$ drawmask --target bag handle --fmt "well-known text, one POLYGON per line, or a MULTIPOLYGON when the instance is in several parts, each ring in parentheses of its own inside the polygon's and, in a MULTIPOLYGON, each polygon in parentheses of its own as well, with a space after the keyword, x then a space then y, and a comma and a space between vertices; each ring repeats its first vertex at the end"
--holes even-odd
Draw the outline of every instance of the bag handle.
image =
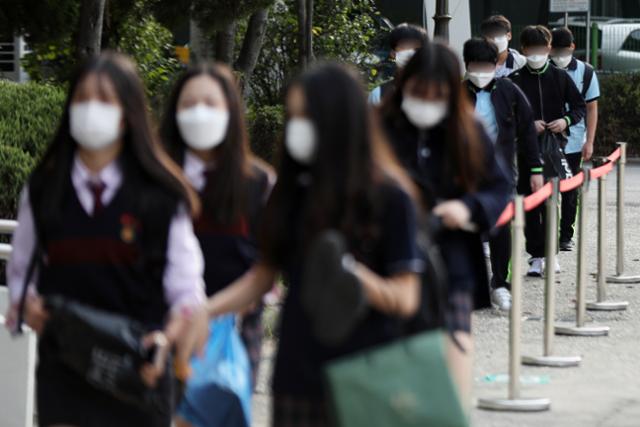
POLYGON ((16 327, 13 335, 22 335, 23 332, 22 327, 24 323, 24 310, 25 312, 26 299, 30 282, 33 277, 40 258, 41 252, 39 241, 36 242, 28 267, 20 297, 18 309, 16 327))

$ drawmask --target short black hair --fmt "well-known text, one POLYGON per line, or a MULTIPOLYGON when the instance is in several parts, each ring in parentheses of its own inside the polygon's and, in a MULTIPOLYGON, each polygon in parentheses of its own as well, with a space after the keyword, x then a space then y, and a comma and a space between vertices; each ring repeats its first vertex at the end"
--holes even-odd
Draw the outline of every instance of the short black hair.
POLYGON ((484 38, 473 38, 466 41, 463 47, 463 55, 465 66, 472 62, 486 62, 496 64, 498 60, 498 50, 495 44, 484 38))
POLYGON ((539 25, 531 25, 524 28, 520 36, 520 42, 522 48, 542 46, 548 46, 551 42, 552 37, 550 31, 545 26, 539 25))
POLYGON ((403 23, 397 26, 390 32, 389 39, 389 45, 394 51, 400 43, 404 41, 414 41, 419 42, 421 47, 425 46, 428 41, 428 34, 424 28, 413 24, 403 23))
POLYGON ((559 27, 552 30, 552 48, 566 48, 570 47, 574 42, 574 38, 571 30, 565 27, 559 27))
POLYGON ((492 15, 483 21, 480 26, 480 31, 481 35, 486 36, 495 32, 503 32, 507 33, 511 32, 511 23, 505 16, 501 15, 492 15))

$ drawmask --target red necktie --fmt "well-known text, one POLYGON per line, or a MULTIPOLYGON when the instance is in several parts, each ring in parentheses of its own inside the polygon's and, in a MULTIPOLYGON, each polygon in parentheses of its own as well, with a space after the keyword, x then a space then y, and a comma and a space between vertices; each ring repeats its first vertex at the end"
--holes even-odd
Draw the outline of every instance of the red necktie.
POLYGON ((102 195, 105 189, 105 184, 99 181, 97 182, 90 181, 88 184, 89 188, 92 192, 94 201, 93 216, 97 215, 103 210, 104 206, 102 200, 102 195))

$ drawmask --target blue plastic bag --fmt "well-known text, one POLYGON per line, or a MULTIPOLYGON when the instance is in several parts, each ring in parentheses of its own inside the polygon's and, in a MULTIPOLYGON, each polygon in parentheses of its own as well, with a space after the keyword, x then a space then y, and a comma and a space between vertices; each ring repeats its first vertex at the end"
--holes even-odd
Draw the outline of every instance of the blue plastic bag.
POLYGON ((209 336, 203 357, 195 357, 191 363, 192 375, 187 384, 185 392, 177 411, 179 415, 194 426, 201 427, 247 427, 251 425, 251 405, 252 389, 250 367, 248 356, 240 337, 235 328, 235 315, 227 315, 211 321, 209 325, 209 336))

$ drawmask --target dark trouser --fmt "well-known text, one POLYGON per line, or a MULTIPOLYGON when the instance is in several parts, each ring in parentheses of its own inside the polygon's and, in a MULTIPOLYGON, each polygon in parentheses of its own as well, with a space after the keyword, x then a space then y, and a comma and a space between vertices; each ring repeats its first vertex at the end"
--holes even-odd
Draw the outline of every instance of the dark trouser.
MULTIPOLYGON (((560 237, 560 241, 570 241, 574 235, 574 225, 576 217, 579 192, 579 188, 562 194, 561 205, 560 237)), ((565 155, 570 168, 574 176, 580 172, 582 157, 582 153, 578 152, 565 155)))
POLYGON ((502 287, 510 288, 509 280, 509 266, 511 254, 511 229, 510 225, 506 225, 495 230, 489 241, 491 257, 490 256, 492 274, 491 285, 492 290, 502 287))
MULTIPOLYGON (((546 207, 544 203, 535 209, 525 213, 525 228, 526 250, 532 258, 543 258, 545 255, 545 249, 546 207)), ((521 177, 518 183, 518 194, 531 195, 530 176, 526 175, 521 177)))

